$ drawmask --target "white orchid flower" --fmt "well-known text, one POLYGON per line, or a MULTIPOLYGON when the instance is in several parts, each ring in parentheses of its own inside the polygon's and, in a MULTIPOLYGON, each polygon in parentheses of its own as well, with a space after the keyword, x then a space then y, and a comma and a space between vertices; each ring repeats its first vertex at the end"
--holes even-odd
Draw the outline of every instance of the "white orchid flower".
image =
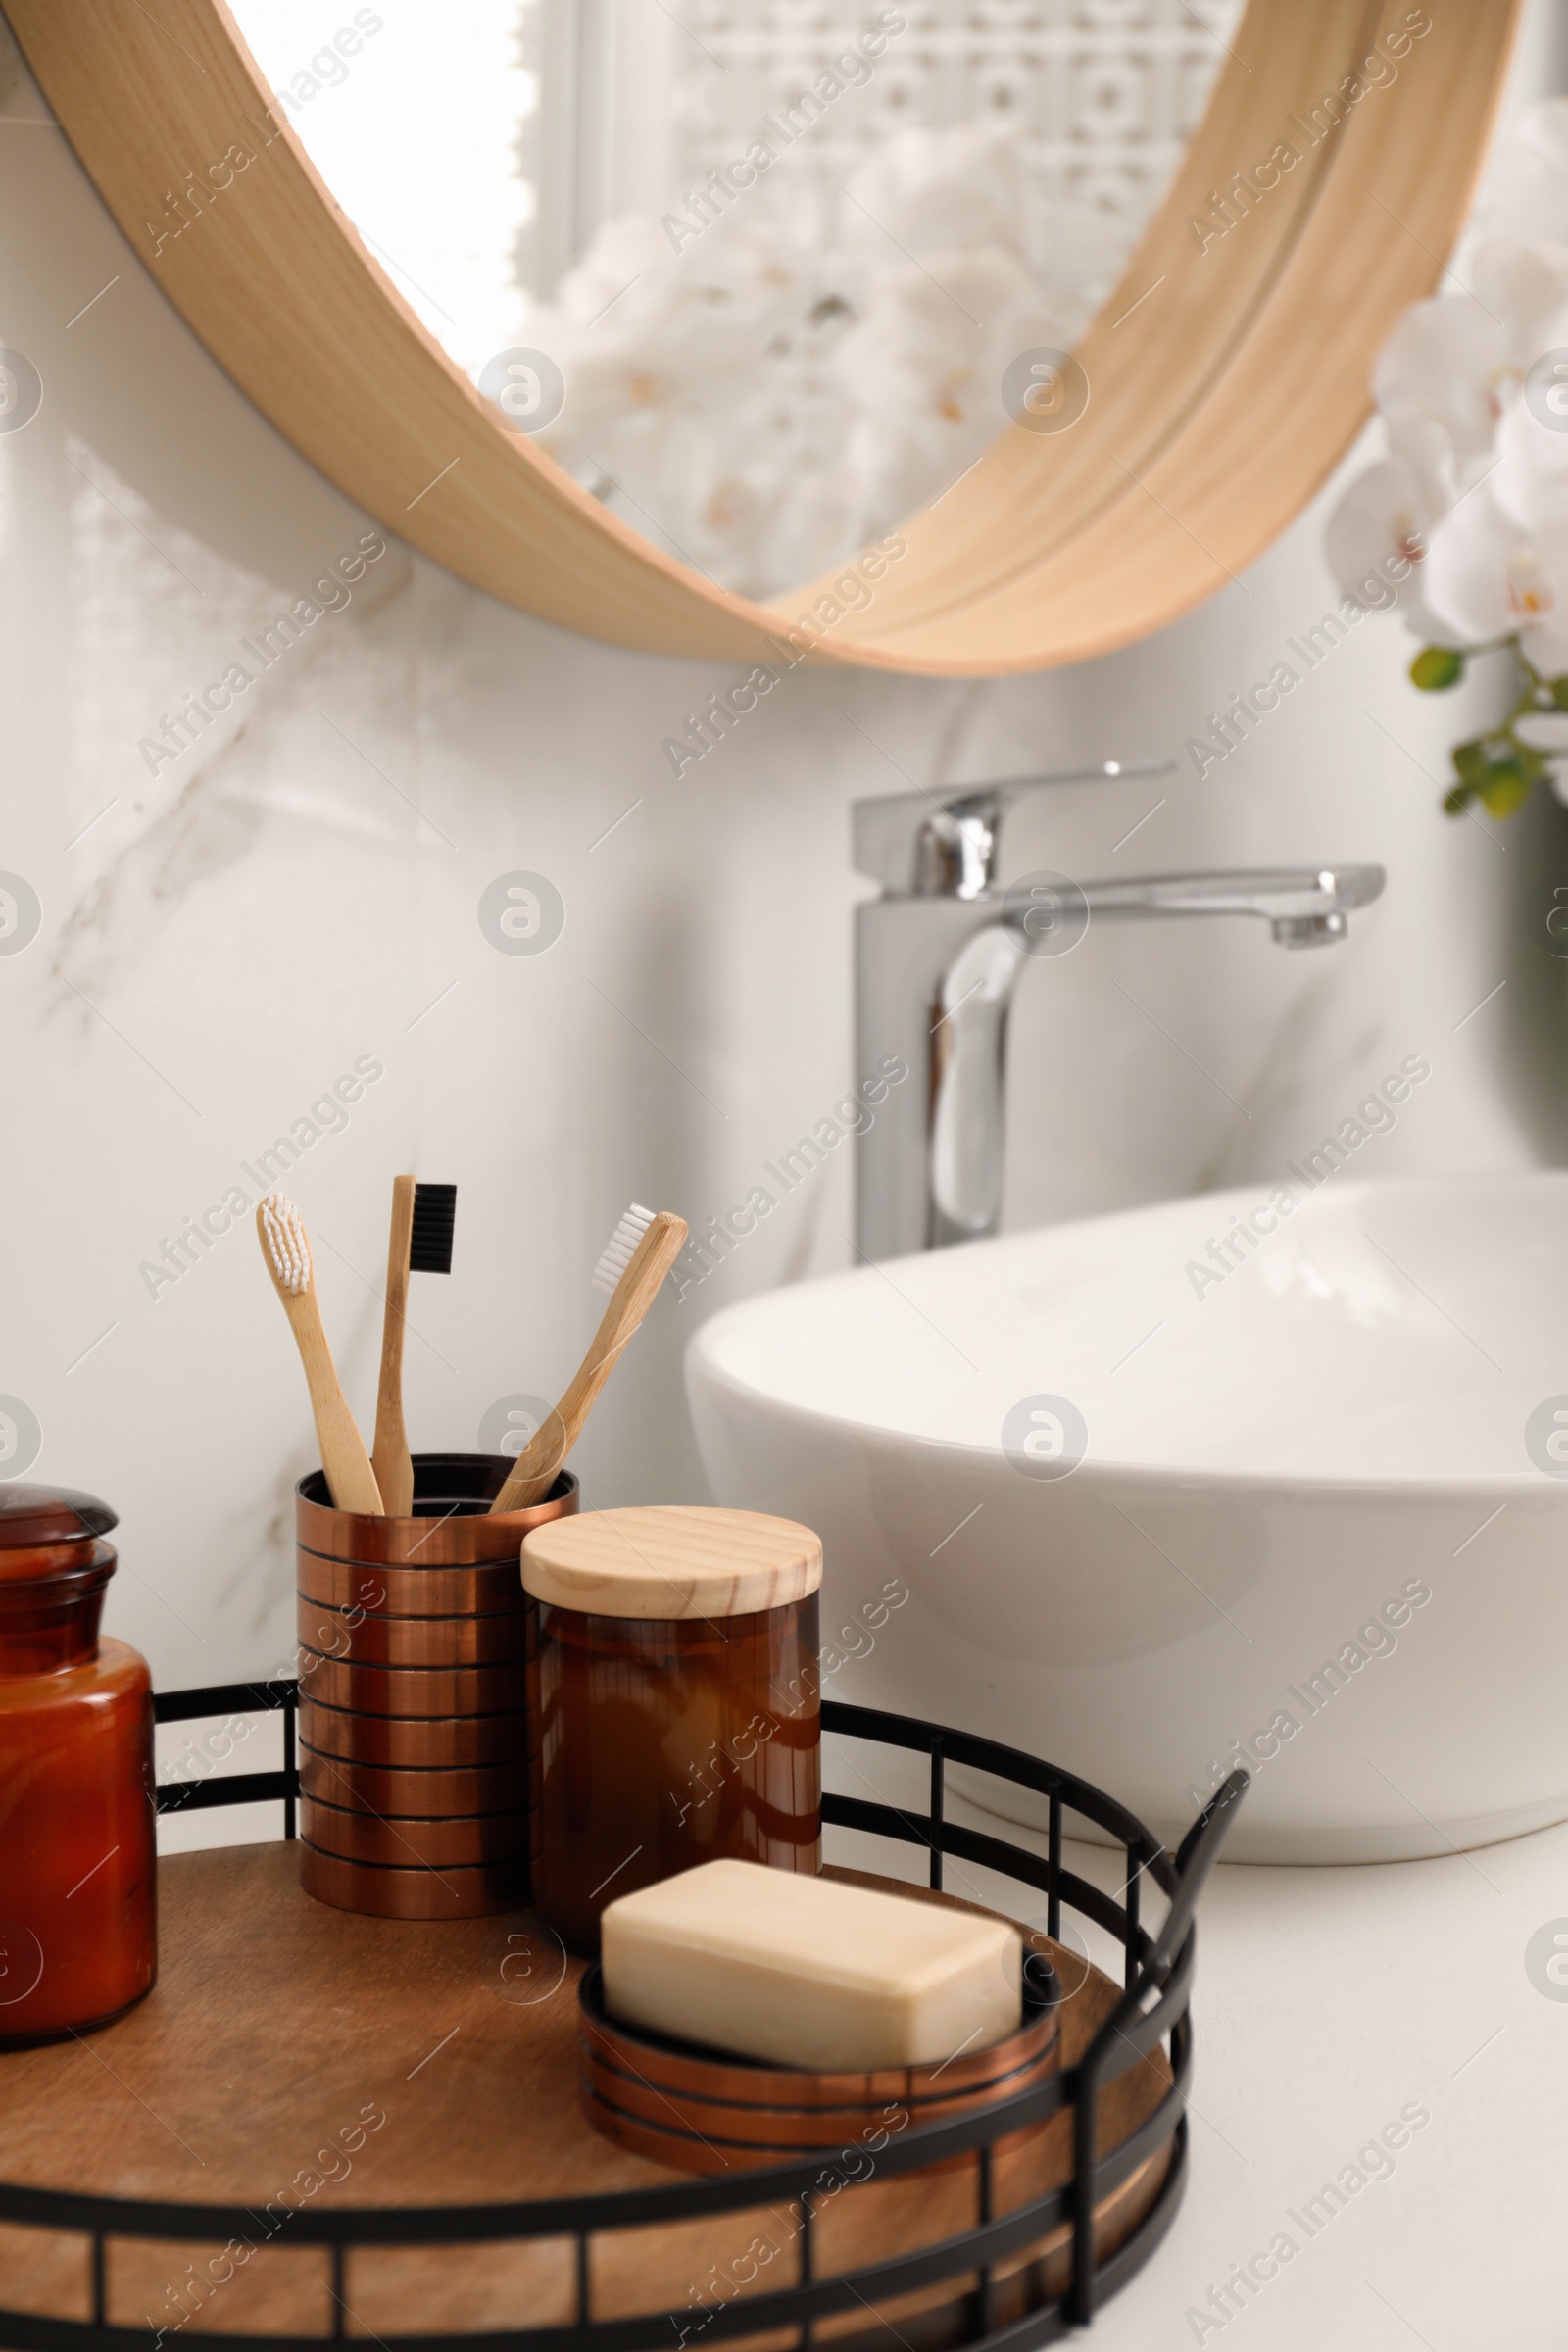
POLYGON ((1544 368, 1507 408, 1496 433, 1494 466, 1490 478, 1493 495, 1523 527, 1534 528, 1545 517, 1561 511, 1568 496, 1568 313, 1559 313, 1550 331, 1554 339, 1544 347, 1544 357, 1560 348, 1565 355, 1560 377, 1554 365, 1544 368))
POLYGON ((1519 740, 1536 750, 1552 755, 1568 755, 1568 711, 1544 710, 1527 713, 1515 720, 1513 730, 1519 740))
POLYGON ((1557 580, 1535 536, 1502 509, 1485 482, 1465 497, 1433 528, 1424 569, 1423 590, 1429 608, 1450 634, 1447 642, 1475 647, 1541 626, 1554 615, 1558 599, 1557 580))
POLYGON ((1568 99, 1557 97, 1531 106, 1523 113, 1507 145, 1499 150, 1489 168, 1478 209, 1477 223, 1484 236, 1515 239, 1568 261, 1568 99))
POLYGON ((1513 707, 1452 752, 1454 778, 1443 805, 1457 813, 1475 799, 1499 817, 1520 807, 1542 778, 1568 805, 1568 98, 1527 110, 1509 149, 1496 160, 1450 285, 1463 288, 1414 305, 1397 323, 1377 363, 1373 386, 1388 437, 1389 457, 1352 481, 1327 526, 1326 554, 1344 594, 1368 606, 1387 607, 1391 568, 1408 559, 1411 574, 1396 588, 1401 614, 1424 643, 1409 671, 1416 687, 1441 692, 1464 675, 1466 654, 1506 650, 1511 656, 1513 707))
POLYGON ((1466 259, 1464 277, 1471 294, 1500 322, 1508 339, 1515 369, 1521 377, 1540 354, 1559 343, 1563 313, 1568 310, 1568 249, 1561 254, 1511 238, 1493 237, 1482 241, 1466 259))
POLYGON ((1506 325, 1473 296, 1435 297, 1412 305, 1396 326, 1382 350, 1372 376, 1374 396, 1391 423, 1391 445, 1401 454, 1394 437, 1396 419, 1434 421, 1444 429, 1457 459, 1489 454, 1503 408, 1505 388, 1510 393, 1520 379, 1517 360, 1506 325))
POLYGON ((1447 500, 1434 501, 1414 467, 1401 458, 1389 458, 1372 466, 1350 485, 1329 521, 1325 536, 1325 557, 1343 595, 1368 609, 1387 609, 1391 585, 1406 623, 1427 642, 1461 643, 1429 609, 1422 584, 1430 531, 1447 509, 1447 500), (1413 567, 1399 578, 1405 564, 1413 567))

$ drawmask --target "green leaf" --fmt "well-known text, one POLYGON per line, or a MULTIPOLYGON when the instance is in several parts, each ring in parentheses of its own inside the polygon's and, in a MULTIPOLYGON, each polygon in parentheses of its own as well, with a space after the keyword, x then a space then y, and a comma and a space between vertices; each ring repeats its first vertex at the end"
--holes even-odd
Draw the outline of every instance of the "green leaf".
POLYGON ((1553 703, 1560 709, 1568 709, 1568 674, 1550 681, 1550 690, 1553 703))
POLYGON ((1484 743, 1478 739, 1454 746, 1451 755, 1454 770, 1462 785, 1471 793, 1481 793, 1487 782, 1491 765, 1484 743))
POLYGON ((1492 764, 1486 781, 1481 789, 1481 797, 1489 812, 1498 818, 1509 816, 1528 799, 1534 780, 1527 770, 1523 757, 1511 756, 1492 764))
POLYGON ((1432 646, 1422 650, 1409 664, 1409 676, 1416 687, 1424 691, 1439 691, 1447 689, 1459 682, 1464 673, 1465 662, 1463 653, 1453 649, 1432 646))
POLYGON ((1445 812, 1453 817, 1463 813, 1469 801, 1473 797, 1472 788, 1466 784, 1460 783, 1452 787, 1444 797, 1443 806, 1445 812))

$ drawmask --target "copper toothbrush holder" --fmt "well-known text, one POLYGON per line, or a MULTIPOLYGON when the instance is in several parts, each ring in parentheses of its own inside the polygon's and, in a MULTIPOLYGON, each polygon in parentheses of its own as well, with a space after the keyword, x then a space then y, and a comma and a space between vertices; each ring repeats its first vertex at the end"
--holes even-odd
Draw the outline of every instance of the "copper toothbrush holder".
POLYGON ((414 1456, 414 1513, 407 1517, 373 1517, 333 1508, 320 1470, 300 1481, 296 1494, 301 1778, 301 1884, 317 1899, 353 1912, 413 1920, 484 1916, 518 1907, 528 1892, 524 1671, 526 1625, 518 1563, 521 1541, 531 1529, 579 1509, 578 1481, 563 1471, 545 1501, 494 1516, 488 1508, 514 1465, 503 1455, 440 1453, 414 1456))

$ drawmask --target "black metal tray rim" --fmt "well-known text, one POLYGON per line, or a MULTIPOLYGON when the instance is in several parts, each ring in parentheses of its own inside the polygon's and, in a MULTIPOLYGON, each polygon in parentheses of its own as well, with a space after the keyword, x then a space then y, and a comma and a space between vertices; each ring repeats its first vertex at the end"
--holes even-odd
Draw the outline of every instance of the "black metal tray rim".
MULTIPOLYGON (((1002 2352, 1056 2340, 1145 2262, 1170 2227, 1185 2180, 1196 1901, 1249 1780, 1234 1772, 1197 1818, 1174 1858, 1128 1809, 1074 1775, 986 1738, 881 1711, 824 1699, 822 1730, 927 1754, 932 1774, 926 1814, 825 1792, 823 1822, 864 1829, 926 1848, 930 1886, 941 1889, 944 1854, 960 1855, 1047 1892, 1049 1936, 1058 1940, 1064 1901, 1123 1942, 1125 1989, 1079 2061, 1048 2081, 955 2120, 917 2123, 876 2152, 877 2175, 892 2179, 951 2156, 979 2152, 983 2219, 955 2239, 830 2280, 810 2278, 810 2212, 857 2179, 843 2170, 855 2150, 646 2189, 476 2205, 351 2206, 292 2212, 291 2241, 329 2246, 341 2328, 344 2255, 352 2246, 477 2243, 571 2234, 578 2240, 579 2321, 567 2327, 397 2337, 403 2352, 434 2352, 467 2336, 496 2352, 634 2352, 658 2319, 593 2322, 586 2314, 587 2235, 793 2201, 803 2212, 802 2283, 705 2312, 700 2332, 713 2339, 811 2318, 978 2269, 978 2332, 965 2337, 966 2352, 1002 2352), (1073 2105, 1075 2160, 1071 2181, 997 2220, 989 2214, 991 2154, 997 2143, 1073 2105), (947 1763, 965 1764, 1048 1797, 1051 1822, 1046 1856, 945 1818, 947 1763), (989 2327, 991 2264, 1031 2243, 1066 2217, 1073 2227, 1072 2283, 1067 2295, 998 2330, 989 2327), (1098 2092, 1168 2035, 1173 2082, 1156 2108, 1127 2140, 1103 2153, 1095 2146, 1098 2092), (1166 2139, 1172 2159, 1154 2203, 1110 2258, 1094 2261, 1095 2205, 1166 2139), (1126 1848, 1127 1874, 1120 1903, 1063 1867, 1063 1814, 1088 1818, 1126 1848), (1166 1917, 1153 1937, 1141 1925, 1140 1882, 1147 1875, 1169 1899, 1166 1917)), ((146 2347, 145 2331, 108 2325, 103 2305, 106 2237, 225 2239, 258 2224, 250 2206, 126 2198, 0 2182, 0 2221, 92 2233, 94 2318, 71 2322, 0 2310, 0 2344, 43 2351, 146 2347)), ((272 1680, 159 1694, 154 1709, 159 1722, 192 1721, 213 1713, 283 1710, 283 1770, 160 1786, 159 1811, 281 1798, 285 1838, 295 1837, 297 1681, 272 1680)), ((178 2332, 189 2352, 231 2352, 232 2337, 200 2333, 186 2325, 178 2332)), ((318 2346, 323 2337, 256 2336, 259 2347, 318 2346)), ((679 2343, 681 2315, 667 2315, 679 2343)))

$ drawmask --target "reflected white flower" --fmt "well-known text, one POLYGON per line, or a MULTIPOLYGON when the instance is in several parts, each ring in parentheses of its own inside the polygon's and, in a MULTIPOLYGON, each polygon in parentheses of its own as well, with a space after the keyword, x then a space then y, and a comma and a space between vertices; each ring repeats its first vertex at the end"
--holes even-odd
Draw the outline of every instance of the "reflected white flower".
POLYGON ((1016 353, 1048 344, 1054 331, 1030 273, 1019 257, 994 245, 932 253, 924 268, 904 268, 874 280, 861 317, 840 345, 838 370, 852 423, 847 444, 848 470, 860 500, 857 538, 868 538, 965 471, 1007 422, 999 391, 1004 369, 1016 353))
POLYGON ((998 130, 966 125, 947 129, 911 128, 893 138, 850 174, 845 187, 852 204, 843 220, 844 241, 851 247, 867 246, 875 260, 885 259, 890 232, 906 253, 923 257, 966 247, 1013 248, 1024 195, 1015 143, 998 130))
POLYGON ((833 566, 948 486, 1004 427, 1000 378, 1018 351, 1063 341, 1016 240, 1021 208, 1016 153, 1006 136, 968 127, 902 132, 853 173, 831 219, 810 182, 782 163, 736 207, 677 252, 660 220, 631 215, 606 224, 583 260, 530 315, 520 337, 554 357, 566 384, 565 404, 540 443, 624 518, 727 585, 760 596, 833 566))

